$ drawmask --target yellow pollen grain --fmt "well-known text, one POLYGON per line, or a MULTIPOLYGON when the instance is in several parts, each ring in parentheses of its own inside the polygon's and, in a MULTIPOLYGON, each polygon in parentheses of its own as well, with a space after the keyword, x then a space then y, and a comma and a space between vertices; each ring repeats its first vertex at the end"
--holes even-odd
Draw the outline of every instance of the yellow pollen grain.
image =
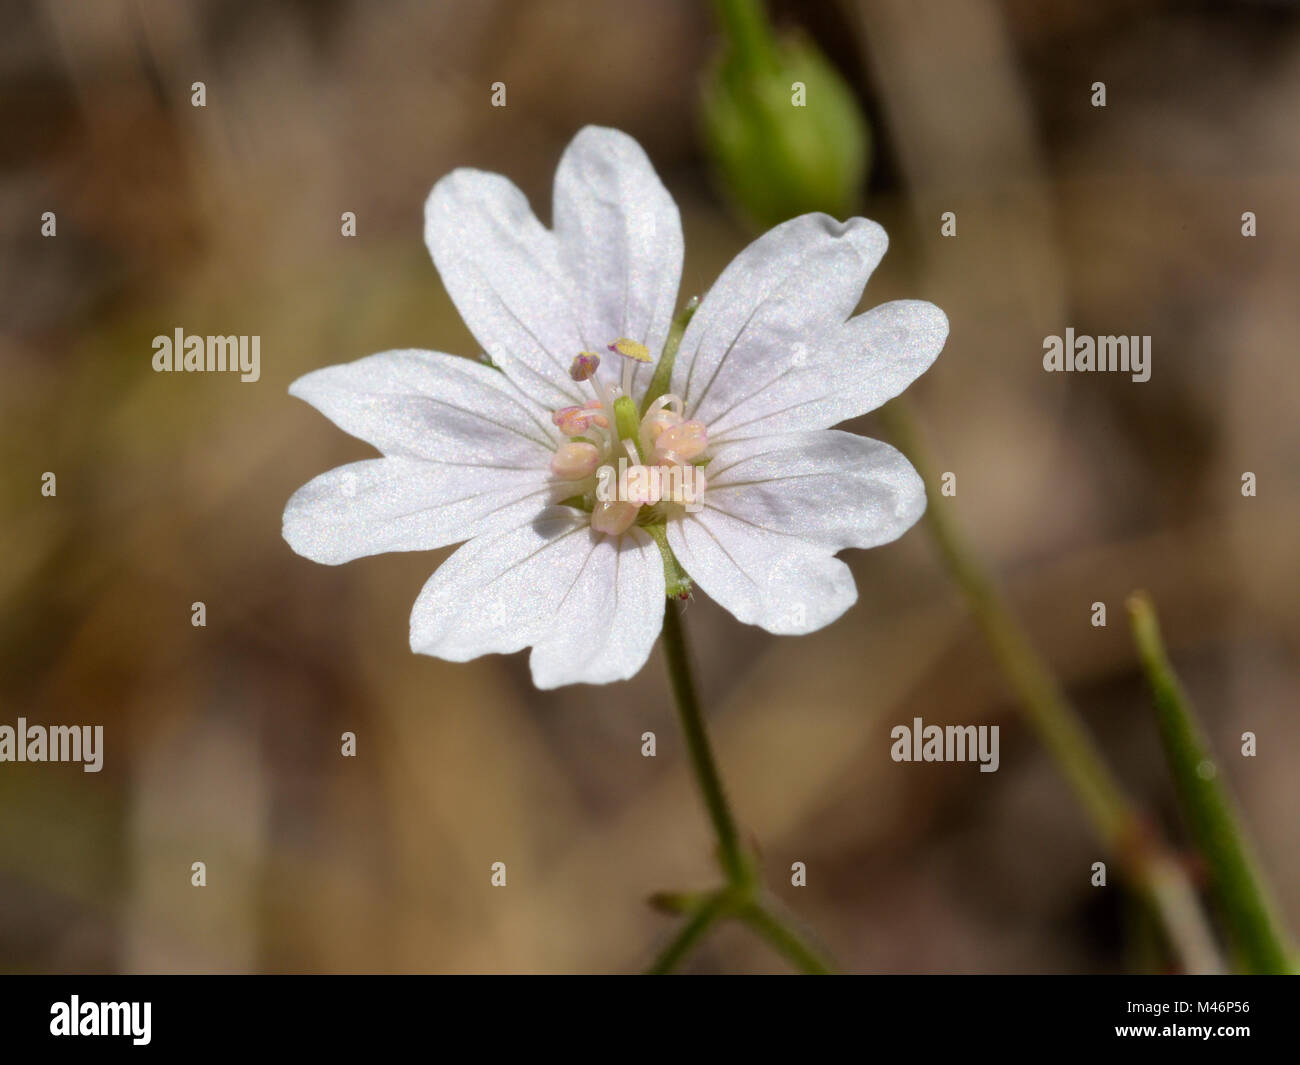
POLYGON ((651 361, 651 357, 648 347, 634 340, 627 338, 620 338, 610 347, 617 353, 638 362, 647 363, 651 361))

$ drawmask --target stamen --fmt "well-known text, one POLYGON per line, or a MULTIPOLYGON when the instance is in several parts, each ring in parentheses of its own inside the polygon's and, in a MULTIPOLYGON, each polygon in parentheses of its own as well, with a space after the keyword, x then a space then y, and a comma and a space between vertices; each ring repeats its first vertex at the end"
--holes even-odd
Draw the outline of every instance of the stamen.
POLYGON ((663 496, 663 467, 638 465, 628 467, 625 474, 626 496, 628 500, 639 505, 658 503, 663 496))
POLYGON ((599 400, 590 400, 583 407, 569 406, 553 412, 552 420, 565 436, 571 437, 580 436, 590 431, 593 426, 603 429, 608 429, 609 421, 599 400))
POLYGON ((608 350, 640 363, 648 363, 652 361, 649 350, 644 344, 628 338, 621 338, 608 346, 608 350))
POLYGON ((592 414, 583 408, 574 406, 569 406, 553 412, 552 417, 553 424, 567 437, 575 437, 583 434, 594 421, 592 414))
POLYGON ((614 412, 615 403, 622 391, 616 387, 611 391, 605 387, 599 376, 594 374, 588 379, 598 398, 596 402, 608 412, 614 412))
POLYGON ((648 413, 642 420, 642 427, 643 439, 651 448, 663 432, 679 424, 681 420, 679 415, 669 410, 661 408, 648 413))
POLYGON ((641 505, 625 500, 598 501, 593 508, 590 521, 591 528, 600 534, 617 535, 625 532, 635 521, 641 505))
POLYGON ((600 463, 601 451, 593 443, 580 441, 571 441, 559 446, 554 453, 550 464, 552 473, 563 480, 582 480, 594 473, 600 463))
POLYGON ((708 443, 706 426, 697 420, 685 421, 682 398, 668 392, 656 397, 641 417, 630 394, 636 364, 652 361, 648 349, 637 341, 622 337, 608 348, 624 359, 622 387, 606 385, 597 374, 601 356, 585 350, 574 358, 569 374, 576 381, 587 381, 598 397, 554 412, 551 420, 569 440, 555 449, 550 465, 553 476, 565 481, 583 481, 597 474, 596 499, 589 518, 592 530, 600 534, 619 536, 638 521, 642 506, 654 522, 675 515, 677 505, 695 511, 707 483, 703 471, 692 462, 706 450, 708 443), (600 464, 613 462, 622 451, 628 458, 617 458, 623 474, 618 496, 612 499, 602 486, 614 469, 600 464))
POLYGON ((643 344, 629 338, 621 338, 608 346, 609 350, 624 357, 625 361, 621 376, 622 390, 624 394, 630 394, 632 390, 632 383, 635 370, 635 363, 648 363, 652 361, 649 349, 643 344))
POLYGON ((576 356, 571 365, 569 373, 572 379, 576 381, 584 381, 589 379, 595 374, 600 362, 600 356, 593 352, 583 351, 576 356))
POLYGON ((567 406, 552 413, 553 424, 566 436, 573 436, 580 435, 585 429, 588 419, 581 407, 574 406, 567 406))
POLYGON ((666 393, 653 400, 646 412, 647 417, 656 413, 666 407, 671 407, 678 416, 683 415, 684 407, 682 399, 671 393, 666 393))
POLYGON ((609 428, 609 420, 605 413, 605 408, 599 399, 593 399, 587 401, 584 405, 587 409, 595 412, 592 419, 594 423, 602 428, 609 428))
POLYGON ((659 434, 654 443, 653 453, 656 460, 677 463, 688 463, 704 451, 707 446, 707 430, 703 423, 696 421, 688 421, 667 428, 659 434))

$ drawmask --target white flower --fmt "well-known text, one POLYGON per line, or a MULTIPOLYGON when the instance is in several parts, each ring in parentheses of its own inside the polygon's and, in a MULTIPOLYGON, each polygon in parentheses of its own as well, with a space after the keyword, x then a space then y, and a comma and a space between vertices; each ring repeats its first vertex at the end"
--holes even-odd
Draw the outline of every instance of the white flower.
POLYGON ((384 551, 427 550, 466 540, 429 579, 411 612, 411 649, 455 661, 530 647, 533 680, 540 688, 628 679, 644 665, 663 622, 667 547, 696 585, 742 621, 783 635, 811 632, 837 619, 856 599, 855 581, 837 551, 892 542, 917 520, 926 506, 923 484, 904 456, 884 443, 828 428, 893 398, 933 362, 947 335, 947 318, 929 302, 895 300, 851 318, 869 276, 887 248, 886 233, 871 221, 807 214, 777 227, 744 249, 705 296, 683 334, 666 395, 641 410, 676 308, 684 245, 677 208, 636 141, 617 131, 587 127, 567 147, 555 176, 552 230, 540 225, 519 189, 499 175, 461 168, 437 182, 426 203, 425 239, 444 285, 493 365, 431 351, 392 351, 306 374, 289 390, 384 455, 324 473, 296 492, 284 511, 284 537, 299 554, 329 565, 384 551), (643 484, 637 502, 599 491, 620 459, 638 471, 698 477, 695 505, 643 484))

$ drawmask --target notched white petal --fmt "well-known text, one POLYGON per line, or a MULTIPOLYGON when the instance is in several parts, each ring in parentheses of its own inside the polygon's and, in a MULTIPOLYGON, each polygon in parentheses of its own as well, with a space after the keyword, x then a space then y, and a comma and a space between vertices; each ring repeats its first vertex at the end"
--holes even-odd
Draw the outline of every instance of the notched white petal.
POLYGON ((559 257, 555 235, 539 223, 522 192, 503 176, 482 171, 460 168, 440 180, 430 193, 425 206, 425 240, 439 274, 460 315, 492 360, 523 390, 551 409, 572 402, 581 394, 567 372, 575 354, 598 346, 601 337, 585 338, 577 311, 577 292, 559 257))
POLYGON ((668 525, 668 541, 675 555, 699 588, 743 623, 757 625, 777 635, 795 635, 815 631, 838 619, 858 598, 851 571, 825 545, 754 526, 743 519, 707 506, 668 525))
POLYGON ((411 650, 454 661, 464 661, 489 653, 509 653, 532 645, 531 670, 537 687, 550 688, 573 683, 605 683, 630 677, 643 666, 661 626, 665 591, 661 559, 650 537, 636 528, 617 539, 592 532, 584 515, 565 507, 554 507, 520 527, 479 536, 457 550, 430 578, 415 604, 411 618, 411 650))
POLYGON ((841 548, 872 548, 897 539, 921 517, 927 502, 923 482, 903 454, 883 442, 832 429, 733 441, 714 448, 708 468, 709 484, 702 509, 669 525, 668 538, 677 558, 701 589, 740 620, 782 635, 812 632, 835 620, 856 601, 856 590, 850 569, 834 555, 841 548))
MULTIPOLYGON (((683 259, 683 239, 678 209, 639 143, 621 131, 591 126, 580 131, 568 145, 557 169, 554 186, 553 221, 561 263, 573 279, 584 333, 601 345, 625 336, 644 344, 656 358, 662 349, 674 313, 683 259)), ((601 376, 614 384, 623 372, 616 360, 607 360, 601 376)), ((650 369, 637 368, 633 375, 634 393, 650 375, 650 369)))
POLYGON ((559 437, 545 409, 521 392, 499 372, 471 360, 436 352, 403 350, 377 354, 345 364, 326 367, 299 378, 290 386, 289 393, 306 401, 347 432, 374 445, 386 455, 446 462, 461 462, 521 468, 544 468, 559 437))
POLYGON ((925 484, 905 456, 884 442, 837 430, 821 430, 731 442, 715 448, 709 467, 708 504, 756 528, 821 543, 831 550, 874 547, 896 540, 922 516, 926 505, 925 484))
POLYGON ((785 365, 769 364, 756 368, 744 390, 737 390, 731 408, 716 415, 710 427, 711 438, 719 442, 825 428, 867 413, 902 392, 934 362, 947 337, 947 318, 940 309, 924 301, 895 301, 878 306, 823 335, 800 343, 785 365))
POLYGON ((843 324, 857 305, 867 280, 888 247, 884 229, 870 220, 854 218, 842 223, 824 214, 808 214, 781 224, 752 243, 734 259, 705 297, 684 334, 672 375, 672 391, 685 399, 687 415, 710 424, 775 373, 798 367, 800 352, 806 352, 810 343, 843 324))
POLYGON ((352 463, 318 476, 294 493, 284 509, 282 534, 294 552, 319 563, 334 565, 383 552, 429 550, 455 543, 501 525, 514 525, 543 510, 554 499, 557 489, 533 471, 446 465, 404 458, 385 458, 352 463))
POLYGON ((811 353, 833 378, 842 405, 832 412, 837 422, 871 411, 902 392, 935 362, 948 337, 949 325, 947 315, 933 303, 917 300, 896 300, 879 305, 850 320, 835 336, 829 351, 811 353))

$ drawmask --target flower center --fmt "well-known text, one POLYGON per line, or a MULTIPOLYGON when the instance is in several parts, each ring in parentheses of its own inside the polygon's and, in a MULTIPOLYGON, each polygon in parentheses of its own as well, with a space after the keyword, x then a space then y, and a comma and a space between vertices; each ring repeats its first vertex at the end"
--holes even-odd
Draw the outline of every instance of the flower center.
POLYGON ((703 468, 706 463, 707 431, 701 422, 684 419, 682 399, 670 393, 657 397, 641 415, 630 393, 635 365, 652 361, 646 346, 622 337, 607 348, 625 361, 620 385, 607 386, 595 375, 602 356, 586 351, 577 354, 569 371, 574 381, 587 382, 594 395, 581 406, 569 406, 553 412, 552 421, 567 438, 554 452, 550 468, 557 481, 573 483, 574 495, 590 513, 592 529, 617 536, 635 524, 658 524, 684 509, 694 509, 707 485, 703 468))

